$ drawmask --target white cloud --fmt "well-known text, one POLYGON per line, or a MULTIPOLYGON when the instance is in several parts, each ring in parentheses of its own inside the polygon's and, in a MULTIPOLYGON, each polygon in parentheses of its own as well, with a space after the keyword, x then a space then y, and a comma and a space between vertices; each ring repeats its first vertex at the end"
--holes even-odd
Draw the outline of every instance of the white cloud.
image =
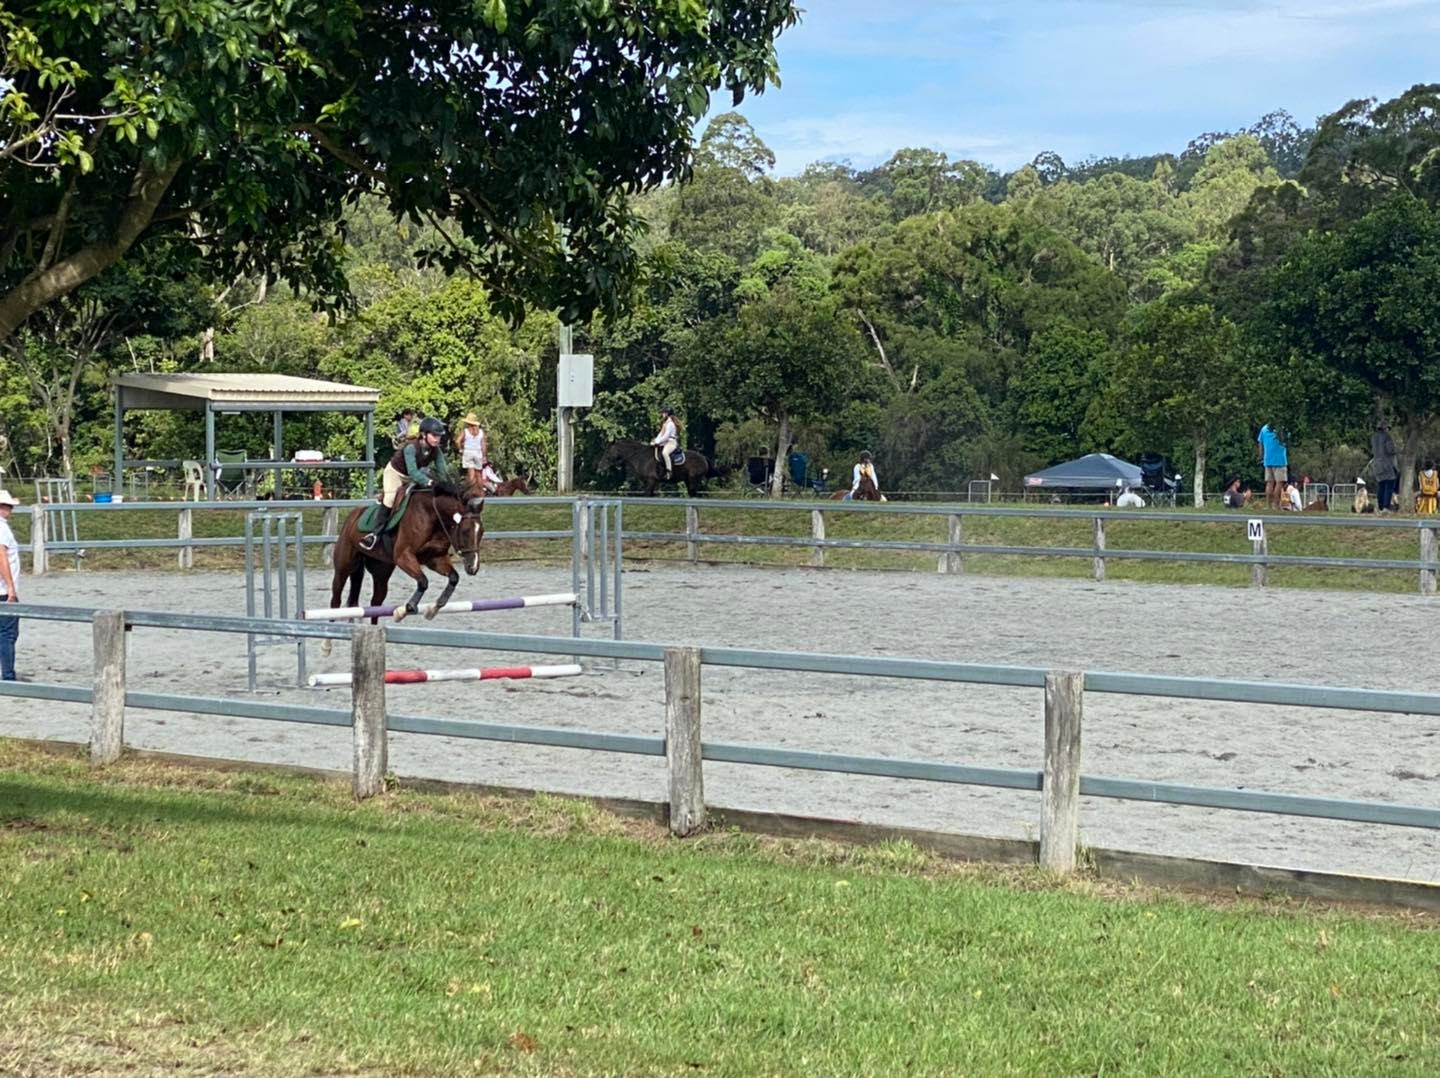
POLYGON ((780 120, 757 128, 759 134, 776 153, 778 175, 795 174, 814 161, 847 159, 859 169, 881 163, 902 147, 923 147, 943 150, 953 159, 971 159, 990 164, 1013 165, 1034 156, 1024 136, 957 130, 942 122, 927 122, 925 117, 876 111, 858 111, 780 120))

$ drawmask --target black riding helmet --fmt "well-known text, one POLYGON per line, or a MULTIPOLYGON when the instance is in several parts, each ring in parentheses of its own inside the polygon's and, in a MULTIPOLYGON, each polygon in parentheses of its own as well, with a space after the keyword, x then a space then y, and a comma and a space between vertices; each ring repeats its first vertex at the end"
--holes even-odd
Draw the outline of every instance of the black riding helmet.
POLYGON ((675 414, 673 408, 667 405, 661 407, 660 411, 662 415, 669 416, 673 418, 675 414))
POLYGON ((435 434, 443 437, 446 433, 446 427, 439 419, 432 417, 426 417, 419 423, 419 430, 421 434, 435 434))
POLYGON ((862 462, 868 463, 872 462, 872 457, 870 452, 868 450, 860 452, 859 459, 862 462))

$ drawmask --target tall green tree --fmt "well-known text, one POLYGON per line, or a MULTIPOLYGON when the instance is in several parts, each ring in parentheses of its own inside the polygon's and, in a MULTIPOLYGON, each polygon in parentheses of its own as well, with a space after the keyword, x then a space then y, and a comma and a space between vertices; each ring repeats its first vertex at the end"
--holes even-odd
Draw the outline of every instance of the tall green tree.
POLYGON ((142 237, 164 226, 205 247, 208 267, 224 282, 249 271, 278 275, 324 300, 344 297, 344 276, 336 236, 342 206, 362 193, 378 193, 394 217, 431 222, 448 240, 431 253, 438 264, 480 277, 493 307, 519 318, 529 301, 572 319, 622 303, 635 268, 633 194, 684 177, 690 165, 693 126, 709 107, 711 91, 724 88, 736 102, 776 81, 774 38, 799 17, 790 0, 633 0, 622 5, 574 0, 438 0, 419 8, 362 1, 342 8, 313 0, 243 4, 180 0, 159 5, 117 0, 8 0, 0 30, 8 43, 24 33, 28 60, 5 67, 0 146, 24 145, 58 115, 88 117, 53 135, 64 151, 37 163, 0 155, 4 216, 0 229, 0 341, 10 336, 29 316, 115 263, 142 237))
POLYGON ((1248 368, 1238 327, 1206 304, 1184 294, 1160 299, 1133 312, 1127 323, 1124 348, 1119 352, 1109 387, 1110 408, 1128 416, 1136 436, 1169 445, 1184 438, 1194 449, 1193 505, 1203 507, 1208 451, 1222 431, 1243 423, 1247 417, 1248 368))
POLYGON ((1401 498, 1410 499, 1423 432, 1440 399, 1440 322, 1435 317, 1435 297, 1440 294, 1440 211, 1417 198, 1402 194, 1393 196, 1354 222, 1330 232, 1314 232, 1298 243, 1270 280, 1269 326, 1276 347, 1313 359, 1368 387, 1378 414, 1394 419, 1400 431, 1401 498))
MULTIPOLYGON (((796 421, 826 417, 847 403, 858 376, 862 346, 852 325, 827 297, 818 297, 801 282, 783 280, 741 306, 733 316, 707 322, 688 334, 677 360, 683 382, 695 392, 701 406, 717 417, 741 420, 760 413, 776 429, 776 461, 784 461, 796 421)), ((783 482, 783 468, 777 468, 772 493, 779 497, 783 482)))

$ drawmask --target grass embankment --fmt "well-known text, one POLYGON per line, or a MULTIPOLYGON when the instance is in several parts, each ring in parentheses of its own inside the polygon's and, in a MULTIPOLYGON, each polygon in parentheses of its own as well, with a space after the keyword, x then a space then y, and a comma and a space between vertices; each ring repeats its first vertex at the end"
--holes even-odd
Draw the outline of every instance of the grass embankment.
POLYGON ((398 791, 356 807, 343 784, 264 773, 225 773, 131 761, 93 777, 82 762, 0 740, 0 1073, 564 1073, 1268 1073, 1432 1073, 1440 1064, 1440 936, 1427 919, 1196 900, 1051 880, 1037 871, 948 866, 905 846, 859 849, 720 833, 677 843, 653 826, 617 820, 584 803, 541 797, 512 801, 398 791))
MULTIPOLYGON (((1415 560, 1420 552, 1415 530, 1301 526, 1272 521, 1268 528, 1270 553, 1279 555, 1415 560)), ((1138 512, 1133 519, 1107 521, 1107 548, 1249 554, 1244 513, 1223 524, 1158 521, 1138 512)), ((972 544, 1090 548, 1094 540, 1090 517, 1068 520, 966 516, 962 541, 972 544)), ((947 515, 926 516, 833 512, 826 515, 827 538, 946 542, 947 515)), ((1416 571, 1271 567, 1270 585, 1411 593, 1417 589, 1416 571)), ((1238 586, 1250 583, 1249 566, 1111 559, 1105 568, 1108 579, 1238 586)), ((701 509, 701 531, 716 534, 810 537, 809 513, 739 509, 701 509)), ((174 513, 116 508, 79 514, 78 527, 82 539, 159 538, 176 535, 174 513)), ((985 575, 1017 575, 1086 578, 1091 575, 1091 559, 1026 556, 966 555, 964 571, 985 575)), ((485 512, 489 531, 568 530, 572 519, 568 506, 536 506, 519 499, 492 499, 485 512)), ((698 557, 708 562, 787 566, 809 565, 811 553, 808 548, 748 545, 701 544, 698 557)), ((824 556, 827 567, 935 571, 939 554, 894 551, 829 549, 824 556)), ((569 541, 487 540, 487 560, 569 561, 569 541)), ((83 565, 96 569, 174 568, 177 551, 165 550, 90 550, 83 565)), ((655 507, 627 505, 624 515, 626 531, 684 532, 684 509, 659 503, 655 507)), ((195 512, 195 537, 243 536, 245 510, 195 512)), ((632 541, 625 543, 629 558, 682 559, 687 554, 683 543, 632 541)), ((198 548, 193 562, 197 568, 237 568, 242 564, 240 548, 198 548)), ((321 534, 322 512, 304 509, 306 534, 321 534)), ((16 517, 18 538, 28 542, 28 520, 16 517)), ((54 562, 62 570, 75 563, 69 555, 55 555, 54 562)), ((306 564, 322 567, 320 548, 311 551, 306 564)), ((827 502, 799 500, 793 505, 824 509, 827 502)))

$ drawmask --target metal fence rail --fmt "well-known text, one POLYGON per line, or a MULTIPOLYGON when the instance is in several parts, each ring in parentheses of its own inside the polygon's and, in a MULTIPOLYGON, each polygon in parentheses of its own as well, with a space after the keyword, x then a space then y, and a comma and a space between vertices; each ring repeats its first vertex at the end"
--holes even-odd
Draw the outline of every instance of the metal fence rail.
MULTIPOLYGON (((703 545, 809 549, 811 565, 823 566, 827 550, 871 550, 937 555, 940 572, 962 573, 966 556, 988 555, 1092 560, 1094 579, 1103 580, 1109 560, 1250 566, 1252 584, 1265 586, 1269 567, 1416 571, 1421 594, 1434 595, 1440 582, 1440 518, 1334 517, 1318 514, 1262 514, 1003 506, 962 503, 868 503, 809 500, 646 498, 627 497, 597 499, 586 496, 529 496, 506 502, 513 507, 567 506, 572 510, 571 528, 488 531, 490 540, 579 540, 577 521, 594 519, 581 507, 605 504, 650 509, 665 507, 684 511, 685 531, 627 528, 617 520, 617 539, 685 545, 687 559, 697 561, 703 545), (1185 525, 1224 525, 1238 530, 1250 520, 1260 520, 1266 529, 1344 528, 1416 534, 1418 555, 1413 559, 1271 554, 1267 536, 1251 542, 1249 553, 1109 548, 1106 529, 1115 523, 1170 522, 1185 525), (1093 544, 1056 546, 963 542, 965 519, 1010 518, 1065 521, 1090 528, 1093 544), (934 540, 832 538, 825 533, 828 516, 859 513, 944 519, 947 534, 934 540), (700 528, 701 512, 808 513, 811 534, 783 536, 706 532, 700 528)), ((31 541, 20 547, 31 555, 34 573, 45 573, 50 555, 91 550, 178 548, 181 568, 190 566, 196 548, 244 547, 243 536, 193 538, 193 514, 260 509, 279 511, 323 510, 322 533, 305 536, 305 544, 329 544, 339 529, 339 511, 369 503, 362 498, 319 501, 247 501, 179 503, 129 503, 119 506, 71 502, 20 508, 31 519, 31 541), (173 511, 179 515, 176 538, 82 540, 74 529, 53 537, 46 519, 87 519, 90 513, 173 511)))
POLYGON ((1440 717, 1440 694, 1096 671, 1083 674, 1057 674, 1040 668, 729 648, 681 648, 655 643, 389 626, 357 626, 271 619, 15 604, 12 611, 21 617, 96 624, 97 686, 103 646, 124 648, 124 629, 139 628, 356 640, 369 633, 380 646, 378 664, 356 672, 351 709, 123 690, 106 720, 98 692, 79 686, 37 683, 0 683, 0 696, 93 705, 96 720, 123 724, 124 707, 345 727, 361 736, 357 712, 367 677, 383 681, 384 642, 549 655, 575 655, 666 664, 667 729, 665 738, 403 715, 385 715, 379 732, 420 734, 667 758, 671 779, 673 828, 675 805, 699 794, 703 819, 702 761, 1038 791, 1043 795, 1041 859, 1063 868, 1071 864, 1079 830, 1045 840, 1045 826, 1057 803, 1073 802, 1069 811, 1077 820, 1079 797, 1106 798, 1440 830, 1440 808, 1079 774, 1079 701, 1083 691, 1440 717), (1043 770, 980 767, 943 761, 899 759, 703 741, 700 735, 699 671, 703 666, 923 680, 1045 690, 1046 750, 1043 770), (1074 714, 1052 701, 1052 689, 1069 679, 1074 691, 1074 714), (1068 763, 1076 777, 1069 792, 1048 783, 1045 776, 1063 773, 1068 763), (119 642, 103 645, 99 627, 107 617, 119 642), (1073 723, 1073 740, 1050 738, 1052 727, 1073 723), (675 671, 692 665, 693 681, 686 682, 675 671), (687 768, 696 776, 687 786, 687 768))

